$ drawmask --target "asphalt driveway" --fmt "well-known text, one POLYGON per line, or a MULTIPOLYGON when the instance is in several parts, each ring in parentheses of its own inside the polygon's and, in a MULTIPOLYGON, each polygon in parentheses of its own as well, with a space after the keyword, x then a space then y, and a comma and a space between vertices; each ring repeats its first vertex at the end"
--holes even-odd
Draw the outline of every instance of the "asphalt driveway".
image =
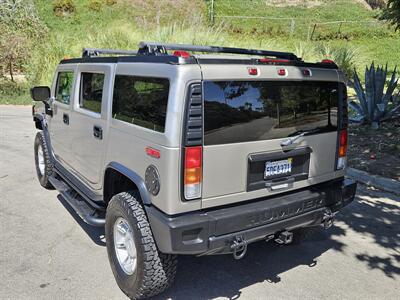
MULTIPOLYGON (((261 242, 250 245, 246 257, 237 262, 230 256, 190 257, 180 257, 178 275, 174 286, 158 299, 373 299, 400 299, 400 199, 394 195, 373 190, 360 186, 355 202, 341 213, 335 227, 318 233, 310 240, 299 246, 281 246, 271 243, 261 242)), ((0 299, 126 299, 115 283, 108 263, 103 230, 91 227, 82 222, 55 191, 47 191, 40 186, 36 178, 33 157, 33 142, 36 131, 30 115, 30 107, 0 106, 0 299)))

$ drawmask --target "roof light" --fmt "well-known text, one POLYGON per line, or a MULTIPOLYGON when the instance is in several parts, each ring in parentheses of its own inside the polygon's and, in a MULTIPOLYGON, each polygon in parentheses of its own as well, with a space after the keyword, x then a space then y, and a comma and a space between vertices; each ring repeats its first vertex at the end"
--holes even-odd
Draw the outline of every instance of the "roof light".
POLYGON ((303 75, 306 76, 312 76, 311 70, 309 69, 303 69, 302 72, 303 75))
POLYGON ((256 68, 249 67, 247 68, 248 70, 248 74, 253 76, 257 76, 258 74, 258 69, 256 68))
POLYGON ((321 63, 326 64, 334 64, 336 63, 332 60, 328 59, 323 59, 321 62, 321 63))
POLYGON ((279 76, 286 76, 287 74, 287 73, 286 69, 282 68, 280 69, 278 69, 277 72, 279 76))
POLYGON ((184 58, 189 58, 191 56, 190 53, 189 53, 185 51, 177 50, 173 52, 173 55, 176 56, 184 58))

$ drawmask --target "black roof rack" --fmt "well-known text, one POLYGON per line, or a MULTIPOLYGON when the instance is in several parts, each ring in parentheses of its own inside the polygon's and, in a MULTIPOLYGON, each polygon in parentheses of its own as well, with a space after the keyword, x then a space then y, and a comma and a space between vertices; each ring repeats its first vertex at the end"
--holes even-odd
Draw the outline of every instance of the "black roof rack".
POLYGON ((198 52, 209 53, 224 53, 235 54, 252 55, 273 57, 283 59, 293 60, 298 61, 302 61, 295 54, 288 52, 281 52, 264 50, 260 50, 239 48, 226 47, 210 46, 201 46, 182 44, 170 44, 166 43, 146 42, 140 42, 138 54, 147 55, 159 55, 166 54, 168 50, 177 50, 198 52))
POLYGON ((88 48, 84 48, 82 51, 82 58, 88 57, 99 56, 100 56, 100 54, 119 55, 129 55, 127 56, 137 55, 137 51, 126 50, 106 49, 88 48))

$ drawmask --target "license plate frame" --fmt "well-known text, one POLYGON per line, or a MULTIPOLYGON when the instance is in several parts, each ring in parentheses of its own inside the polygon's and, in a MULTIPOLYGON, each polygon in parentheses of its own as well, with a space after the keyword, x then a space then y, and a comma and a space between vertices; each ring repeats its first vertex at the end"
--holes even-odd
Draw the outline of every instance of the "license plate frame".
POLYGON ((292 171, 293 161, 293 157, 287 157, 289 158, 279 160, 275 160, 267 161, 265 163, 264 175, 264 179, 267 180, 269 179, 287 175, 291 175, 292 171))

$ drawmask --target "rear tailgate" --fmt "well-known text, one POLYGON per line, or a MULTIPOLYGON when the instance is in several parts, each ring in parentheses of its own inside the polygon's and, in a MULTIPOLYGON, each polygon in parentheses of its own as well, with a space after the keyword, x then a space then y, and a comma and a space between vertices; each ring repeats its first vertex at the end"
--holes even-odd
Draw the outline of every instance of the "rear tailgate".
POLYGON ((202 65, 203 76, 204 120, 203 173, 202 202, 203 208, 233 203, 285 192, 329 180, 343 175, 343 171, 335 172, 336 160, 340 96, 345 88, 343 84, 338 82, 338 74, 337 70, 313 69, 305 76, 302 68, 291 66, 258 66, 258 76, 250 75, 246 65, 231 65, 222 67, 215 65, 202 65), (291 137, 297 137, 292 144, 283 147, 281 143, 291 137), (286 76, 281 76, 278 71, 282 68, 286 70, 286 76))

